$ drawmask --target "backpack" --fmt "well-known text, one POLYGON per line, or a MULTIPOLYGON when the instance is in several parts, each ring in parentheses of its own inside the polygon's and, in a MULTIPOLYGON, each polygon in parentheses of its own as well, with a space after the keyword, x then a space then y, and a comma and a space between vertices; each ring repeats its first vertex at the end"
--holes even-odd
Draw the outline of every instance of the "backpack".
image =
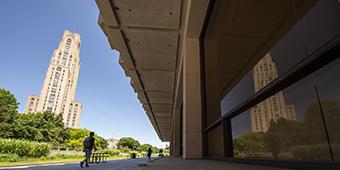
POLYGON ((83 144, 85 148, 91 148, 92 146, 92 138, 88 137, 84 140, 83 144))

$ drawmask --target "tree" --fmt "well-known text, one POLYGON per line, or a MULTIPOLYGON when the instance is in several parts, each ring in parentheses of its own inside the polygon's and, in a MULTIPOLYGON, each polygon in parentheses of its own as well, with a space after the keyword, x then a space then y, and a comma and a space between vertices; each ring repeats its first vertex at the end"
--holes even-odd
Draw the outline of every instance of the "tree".
MULTIPOLYGON (((76 150, 81 150, 83 146, 83 140, 87 137, 90 135, 88 134, 92 131, 85 129, 68 129, 67 134, 68 132, 68 138, 66 144, 68 148, 76 150)), ((97 149, 103 149, 107 147, 108 145, 107 141, 103 138, 102 137, 95 134, 94 138, 97 140, 95 142, 97 149)))
POLYGON ((0 137, 4 138, 8 138, 12 136, 13 134, 12 130, 13 126, 14 119, 16 114, 17 114, 18 104, 16 99, 13 94, 12 94, 8 91, 4 89, 0 89, 0 137))
POLYGON ((83 146, 83 145, 82 141, 74 139, 72 140, 71 140, 67 143, 67 147, 72 150, 81 150, 83 146))
POLYGON ((234 148, 239 151, 242 152, 246 153, 247 155, 251 156, 257 152, 262 151, 265 149, 264 140, 264 134, 259 132, 252 132, 245 134, 236 139, 234 139, 234 148))
POLYGON ((45 142, 49 142, 56 146, 65 142, 67 138, 67 134, 64 125, 63 120, 61 115, 57 115, 48 111, 42 113, 26 114, 17 114, 15 119, 16 123, 13 129, 14 134, 12 138, 22 139, 26 139, 34 141, 45 142))
POLYGON ((158 148, 154 146, 151 148, 153 153, 158 153, 159 152, 159 148, 158 148))
POLYGON ((95 136, 96 140, 96 144, 97 148, 103 149, 107 148, 108 144, 107 140, 100 136, 96 135, 95 136))
MULTIPOLYGON (((90 131, 85 129, 68 129, 64 127, 63 119, 62 114, 57 114, 47 111, 40 113, 25 114, 21 114, 17 113, 18 105, 16 98, 8 90, 0 89, 0 138, 10 138, 30 140, 32 141, 47 142, 51 143, 55 147, 59 148, 64 145, 72 149, 81 149, 83 140, 88 136, 90 131)), ((106 148, 108 144, 105 139, 95 134, 96 142, 97 149, 106 148)))
POLYGON ((264 139, 266 145, 271 152, 274 159, 278 159, 278 154, 282 151, 287 150, 291 147, 297 145, 301 140, 305 140, 306 139, 302 139, 303 135, 303 124, 295 121, 288 120, 284 118, 279 118, 277 121, 271 120, 270 125, 267 132, 266 131, 264 139))
POLYGON ((280 134, 276 132, 268 132, 270 133, 266 133, 265 138, 266 144, 267 144, 269 149, 272 153, 273 158, 276 160, 278 159, 278 155, 282 148, 282 143, 280 138, 280 134))
POLYGON ((120 149, 124 147, 127 147, 131 149, 135 149, 140 146, 140 145, 139 141, 136 140, 130 137, 125 137, 121 138, 118 142, 118 148, 120 149))
POLYGON ((150 148, 153 148, 153 146, 149 144, 143 144, 143 146, 142 144, 140 148, 142 148, 138 151, 145 152, 150 148))
POLYGON ((153 153, 158 153, 159 152, 159 148, 156 147, 151 145, 152 144, 144 144, 139 146, 135 149, 140 152, 144 152, 148 151, 149 148, 151 148, 153 153))
POLYGON ((16 112, 17 114, 18 105, 17 101, 13 94, 12 94, 8 91, 4 89, 0 89, 0 123, 9 123, 13 122, 16 112))
POLYGON ((123 147, 119 149, 120 151, 120 152, 124 153, 128 153, 132 150, 131 149, 127 147, 123 147))
MULTIPOLYGON (((308 106, 305 112, 305 127, 307 136, 309 139, 306 144, 321 144, 326 143, 325 127, 322 121, 322 119, 320 107, 318 102, 314 102, 308 106)), ((320 101, 322 112, 323 113, 329 134, 333 141, 340 141, 340 135, 339 131, 340 127, 340 106, 338 102, 334 101, 320 101)))

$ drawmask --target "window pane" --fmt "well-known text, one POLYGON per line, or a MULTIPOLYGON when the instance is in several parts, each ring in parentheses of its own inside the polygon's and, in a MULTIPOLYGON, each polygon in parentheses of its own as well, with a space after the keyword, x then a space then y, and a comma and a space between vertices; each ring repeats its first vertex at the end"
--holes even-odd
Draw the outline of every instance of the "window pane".
POLYGON ((302 80, 270 97, 238 116, 232 119, 232 127, 235 157, 245 157, 264 158, 286 160, 331 160, 331 154, 328 139, 331 141, 331 147, 335 160, 340 159, 340 101, 340 82, 336 79, 340 74, 340 58, 325 67, 306 77, 302 80), (329 134, 329 139, 326 134, 326 129, 329 134))
MULTIPOLYGON (((292 68, 298 63, 306 58, 310 54, 314 52, 333 38, 340 35, 340 5, 335 1, 320 1, 284 36, 284 37, 237 83, 225 96, 221 101, 221 115, 225 114, 249 97, 286 72, 292 68)), ((227 46, 226 48, 220 48, 219 55, 225 58, 223 50, 228 50, 227 46)), ((223 36, 215 38, 222 44, 223 42, 223 36)))
POLYGON ((317 125, 322 126, 327 128, 327 133, 328 131, 331 144, 331 148, 334 154, 335 160, 340 160, 340 81, 335 77, 339 77, 340 73, 340 60, 333 63, 328 67, 319 71, 315 76, 317 78, 316 83, 315 82, 320 99, 320 104, 322 112, 322 116, 323 114, 325 120, 325 124, 317 125))

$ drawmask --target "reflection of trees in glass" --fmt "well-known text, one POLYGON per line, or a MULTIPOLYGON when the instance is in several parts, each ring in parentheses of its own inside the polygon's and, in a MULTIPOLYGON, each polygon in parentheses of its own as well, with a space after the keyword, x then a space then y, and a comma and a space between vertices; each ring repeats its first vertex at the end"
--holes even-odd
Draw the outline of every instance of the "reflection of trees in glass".
POLYGON ((283 118, 281 118, 276 121, 271 120, 273 121, 270 122, 270 126, 268 130, 265 134, 265 142, 268 147, 269 151, 271 152, 274 159, 278 159, 278 154, 283 151, 288 151, 288 147, 289 148, 295 144, 293 143, 300 142, 301 138, 301 123, 295 121, 291 121, 283 118))
POLYGON ((234 140, 234 148, 238 149, 237 150, 236 152, 242 152, 251 157, 251 156, 255 156, 257 152, 260 152, 265 151, 264 137, 264 133, 260 132, 251 132, 246 134, 245 134, 234 140))
MULTIPOLYGON (((322 110, 325 118, 326 124, 330 137, 332 143, 340 143, 340 106, 338 102, 334 101, 320 101, 322 110)), ((323 139, 314 139, 310 142, 314 143, 324 143, 326 140, 324 127, 322 123, 319 105, 316 101, 315 103, 313 103, 306 109, 305 114, 305 124, 306 128, 310 131, 310 133, 316 136, 323 137, 323 139)))
MULTIPOLYGON (((322 122, 319 104, 320 103, 314 102, 309 105, 305 111, 305 120, 302 122, 293 121, 281 118, 276 121, 272 120, 268 129, 265 133, 257 133, 253 132, 245 134, 234 140, 234 148, 236 152, 244 153, 247 157, 251 157, 252 155, 256 155, 256 152, 270 152, 273 159, 280 159, 280 153, 288 153, 290 158, 290 159, 309 160, 330 160, 330 156, 324 127, 322 122)), ((326 123, 330 136, 330 140, 332 144, 332 149, 336 159, 340 157, 340 104, 335 101, 321 101, 321 107, 325 117, 326 123)))

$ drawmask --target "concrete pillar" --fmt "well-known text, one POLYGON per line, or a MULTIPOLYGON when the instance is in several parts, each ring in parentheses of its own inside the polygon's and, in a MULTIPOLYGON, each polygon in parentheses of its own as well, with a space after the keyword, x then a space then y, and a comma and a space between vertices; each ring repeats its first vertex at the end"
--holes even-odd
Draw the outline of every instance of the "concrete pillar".
POLYGON ((201 91, 200 68, 200 56, 199 39, 195 38, 186 38, 184 42, 184 46, 183 79, 183 158, 189 159, 202 158, 203 155, 202 150, 202 122, 201 99, 201 91))
POLYGON ((174 150, 174 146, 173 148, 174 145, 173 142, 174 144, 173 140, 174 141, 173 137, 174 137, 173 133, 174 134, 172 131, 171 135, 169 147, 169 152, 170 156, 174 156, 174 152, 173 154, 174 150))
POLYGON ((180 110, 176 110, 175 113, 174 123, 173 130, 173 137, 172 135, 173 139, 172 141, 173 149, 173 156, 180 156, 181 142, 181 134, 180 130, 181 132, 180 125, 181 121, 180 116, 180 110))

